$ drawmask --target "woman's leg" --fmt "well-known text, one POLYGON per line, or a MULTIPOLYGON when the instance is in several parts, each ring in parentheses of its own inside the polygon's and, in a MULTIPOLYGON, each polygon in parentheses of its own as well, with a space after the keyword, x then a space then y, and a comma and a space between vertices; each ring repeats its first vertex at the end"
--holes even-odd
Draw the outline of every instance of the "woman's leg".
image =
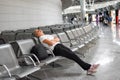
POLYGON ((68 48, 61 44, 57 44, 54 49, 53 52, 56 56, 62 56, 75 61, 77 63, 85 70, 86 70, 90 69, 91 65, 87 63, 82 60, 72 51, 68 48))

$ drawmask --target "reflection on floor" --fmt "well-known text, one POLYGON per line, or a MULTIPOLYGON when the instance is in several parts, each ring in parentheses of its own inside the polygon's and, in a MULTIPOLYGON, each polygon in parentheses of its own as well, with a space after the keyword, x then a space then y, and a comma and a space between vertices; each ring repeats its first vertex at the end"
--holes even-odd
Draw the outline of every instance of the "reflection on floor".
POLYGON ((92 49, 91 47, 89 51, 85 53, 85 58, 81 57, 84 61, 91 63, 99 63, 100 65, 100 66, 97 73, 96 72, 93 76, 89 76, 85 74, 87 73, 79 67, 76 63, 67 59, 61 60, 56 62, 56 63, 61 65, 61 66, 54 68, 53 68, 49 66, 44 67, 43 69, 33 74, 34 75, 42 79, 43 80, 120 80, 120 75, 119 77, 120 73, 120 45, 119 45, 116 43, 114 43, 115 38, 114 34, 115 35, 114 31, 112 31, 110 27, 104 26, 100 26, 100 28, 99 28, 101 31, 101 35, 99 39, 94 41, 97 42, 95 43, 97 44, 92 47, 92 49), (114 35, 111 34, 113 33, 114 35))

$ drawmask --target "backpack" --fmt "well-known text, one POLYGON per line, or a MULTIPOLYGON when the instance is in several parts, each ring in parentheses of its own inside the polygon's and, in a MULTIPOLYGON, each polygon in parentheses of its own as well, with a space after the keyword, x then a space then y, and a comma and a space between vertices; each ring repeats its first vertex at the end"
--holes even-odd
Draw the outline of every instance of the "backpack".
MULTIPOLYGON (((48 56, 47 52, 43 45, 42 44, 38 44, 34 46, 33 46, 30 52, 36 55, 40 61, 41 60, 46 59, 48 56)), ((33 59, 36 61, 34 58, 33 59)))

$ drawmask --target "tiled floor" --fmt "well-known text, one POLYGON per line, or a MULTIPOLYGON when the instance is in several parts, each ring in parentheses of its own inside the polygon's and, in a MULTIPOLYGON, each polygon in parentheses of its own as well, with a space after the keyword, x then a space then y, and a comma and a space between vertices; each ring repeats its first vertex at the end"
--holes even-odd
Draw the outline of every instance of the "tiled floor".
MULTIPOLYGON (((65 59, 55 62, 57 63, 61 65, 61 66, 54 68, 47 66, 43 68, 39 71, 33 74, 34 75, 42 79, 43 80, 120 80, 120 47, 118 37, 116 40, 116 32, 113 32, 117 29, 114 30, 115 26, 114 28, 104 26, 100 26, 99 30, 101 31, 100 34, 100 38, 98 40, 94 41, 96 40, 93 41, 96 42, 96 46, 95 44, 90 50, 85 53, 85 58, 81 57, 84 61, 91 63, 99 63, 100 65, 99 69, 98 67, 98 72, 96 73, 92 76, 86 75, 86 73, 79 65, 72 61, 67 59, 65 59)), ((79 54, 78 55, 79 57, 79 54)))

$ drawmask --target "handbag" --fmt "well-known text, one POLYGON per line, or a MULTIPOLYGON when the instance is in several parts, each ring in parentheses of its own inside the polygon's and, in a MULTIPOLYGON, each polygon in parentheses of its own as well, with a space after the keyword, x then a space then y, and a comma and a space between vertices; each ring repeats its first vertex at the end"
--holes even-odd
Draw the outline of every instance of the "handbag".
MULTIPOLYGON (((46 50, 42 44, 38 44, 34 46, 33 46, 30 52, 36 55, 40 61, 41 60, 46 59, 48 56, 48 54, 46 50)), ((36 61, 34 58, 33 59, 36 61)))

